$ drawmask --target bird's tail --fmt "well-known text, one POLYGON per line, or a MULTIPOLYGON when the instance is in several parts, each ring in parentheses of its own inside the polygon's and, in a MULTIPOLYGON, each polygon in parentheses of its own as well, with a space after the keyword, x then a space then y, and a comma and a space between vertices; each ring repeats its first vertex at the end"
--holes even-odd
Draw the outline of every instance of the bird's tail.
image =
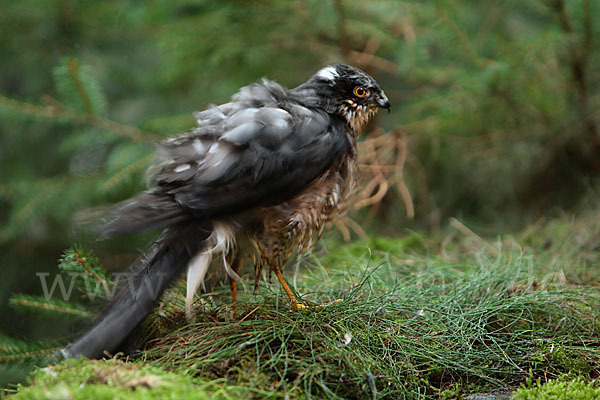
POLYGON ((197 226, 178 227, 174 229, 167 229, 153 247, 136 262, 130 269, 131 273, 121 289, 104 311, 87 331, 77 340, 61 350, 62 355, 66 358, 84 357, 93 358, 102 358, 105 352, 114 353, 120 345, 151 310, 156 301, 169 285, 171 281, 181 273, 194 255, 201 251, 211 233, 209 229, 197 226))

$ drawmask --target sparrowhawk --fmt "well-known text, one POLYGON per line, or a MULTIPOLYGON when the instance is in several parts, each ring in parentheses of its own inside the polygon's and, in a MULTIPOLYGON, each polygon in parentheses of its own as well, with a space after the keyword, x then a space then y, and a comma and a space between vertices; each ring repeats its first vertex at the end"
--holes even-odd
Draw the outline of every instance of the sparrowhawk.
POLYGON ((131 267, 136 273, 132 284, 122 290, 85 334, 61 351, 67 357, 85 356, 92 358, 102 357, 104 351, 113 352, 147 314, 172 280, 187 268, 187 307, 189 311, 193 296, 203 281, 209 268, 221 264, 229 277, 235 302, 239 267, 253 259, 257 281, 262 266, 268 266, 277 277, 294 307, 302 307, 282 277, 281 269, 294 252, 300 254, 309 248, 320 235, 325 224, 338 214, 352 191, 357 169, 356 141, 361 131, 380 107, 390 109, 390 102, 376 80, 359 69, 348 65, 336 64, 321 69, 306 82, 289 90, 274 82, 266 80, 241 88, 228 103, 211 107, 196 114, 198 126, 189 132, 159 144, 157 150, 158 162, 151 169, 153 177, 150 188, 117 208, 108 223, 100 229, 103 237, 158 228, 164 230, 152 247, 131 267))

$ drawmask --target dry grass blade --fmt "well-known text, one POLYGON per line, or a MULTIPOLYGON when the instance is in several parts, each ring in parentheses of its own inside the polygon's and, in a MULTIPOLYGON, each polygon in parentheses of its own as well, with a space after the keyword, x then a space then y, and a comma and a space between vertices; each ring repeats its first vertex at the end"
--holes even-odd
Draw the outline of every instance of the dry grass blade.
POLYGON ((355 210, 365 207, 374 206, 381 202, 390 189, 395 187, 398 191, 405 206, 408 219, 414 217, 414 208, 411 195, 405 182, 403 173, 407 155, 407 140, 406 136, 401 128, 397 128, 391 133, 383 134, 377 132, 359 143, 359 161, 361 172, 360 184, 356 186, 363 188, 356 192, 351 201, 355 210))

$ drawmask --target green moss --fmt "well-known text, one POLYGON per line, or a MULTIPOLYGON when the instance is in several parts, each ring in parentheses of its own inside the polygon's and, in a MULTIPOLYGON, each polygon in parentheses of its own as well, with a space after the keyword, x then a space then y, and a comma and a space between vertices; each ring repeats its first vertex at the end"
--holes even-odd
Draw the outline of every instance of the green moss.
POLYGON ((561 380, 551 380, 542 385, 539 380, 534 384, 530 381, 515 393, 515 398, 523 400, 592 400, 600 398, 600 388, 596 383, 590 382, 585 382, 581 377, 569 381, 561 380))
POLYGON ((212 382, 195 379, 185 375, 167 371, 149 364, 139 363, 129 363, 114 359, 103 361, 71 360, 37 370, 30 377, 31 385, 27 386, 18 385, 18 393, 11 398, 20 400, 25 399, 39 400, 46 399, 124 399, 132 400, 139 399, 179 399, 184 398, 205 399, 234 399, 251 397, 251 393, 245 389, 224 385, 222 381, 212 382))
POLYGON ((539 341, 535 344, 537 349, 536 354, 531 357, 532 364, 536 369, 543 370, 552 367, 556 373, 562 374, 571 373, 571 374, 584 375, 589 374, 591 368, 585 356, 585 352, 580 349, 574 350, 570 349, 559 343, 539 341))
MULTIPOLYGON (((595 345, 600 329, 599 287, 581 287, 560 275, 570 267, 570 253, 541 251, 538 256, 503 241, 499 255, 489 245, 455 242, 456 251, 444 252, 444 256, 418 255, 414 247, 420 239, 415 235, 410 239, 376 239, 341 245, 325 242, 325 255, 314 254, 304 259, 305 270, 286 270, 288 279, 305 303, 315 306, 302 311, 292 310, 278 284, 263 282, 257 295, 252 294, 253 282, 244 281, 239 284, 238 317, 233 319, 228 286, 218 286, 195 302, 195 319, 186 321, 183 282, 170 289, 160 313, 156 310, 145 322, 139 338, 140 358, 131 364, 113 360, 101 362, 70 361, 34 373, 31 386, 19 386, 18 398, 121 398, 128 396, 195 398, 261 398, 267 395, 276 398, 433 398, 458 399, 468 395, 515 389, 531 369, 531 377, 555 378, 568 373, 587 377, 600 366, 600 352, 595 345)), ((542 390, 531 385, 527 389, 542 390)))

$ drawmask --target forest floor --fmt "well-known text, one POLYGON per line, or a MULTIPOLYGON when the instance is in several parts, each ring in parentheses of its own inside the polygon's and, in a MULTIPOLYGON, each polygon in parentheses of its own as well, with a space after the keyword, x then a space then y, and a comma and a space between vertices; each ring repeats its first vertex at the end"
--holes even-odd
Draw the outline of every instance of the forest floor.
POLYGON ((227 286, 199 298, 195 304, 195 321, 186 323, 181 285, 173 289, 162 306, 144 325, 146 349, 131 357, 100 361, 67 361, 35 371, 30 385, 20 386, 14 398, 173 398, 226 399, 249 398, 318 398, 371 399, 387 398, 500 399, 517 390, 518 398, 597 398, 600 390, 593 382, 600 376, 600 223, 595 212, 538 222, 517 235, 484 239, 454 219, 452 232, 428 238, 415 233, 399 238, 377 238, 340 244, 331 240, 324 241, 321 249, 305 258, 297 271, 291 265, 284 274, 309 308, 294 311, 276 282, 263 284, 257 296, 252 294, 253 282, 244 282, 234 319, 227 286))

